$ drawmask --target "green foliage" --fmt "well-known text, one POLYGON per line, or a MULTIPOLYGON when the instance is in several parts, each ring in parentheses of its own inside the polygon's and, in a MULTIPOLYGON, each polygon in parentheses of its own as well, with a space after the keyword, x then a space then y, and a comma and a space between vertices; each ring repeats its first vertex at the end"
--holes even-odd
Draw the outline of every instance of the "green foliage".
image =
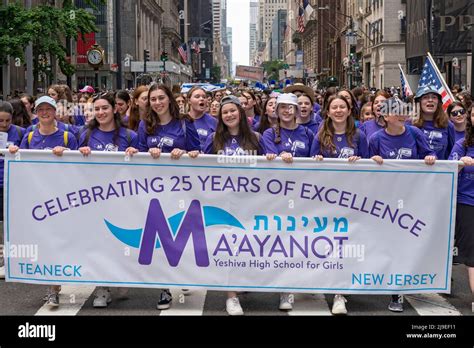
MULTIPOLYGON (((0 62, 5 63, 8 56, 21 58, 24 62, 24 51, 29 42, 33 42, 33 50, 35 74, 42 73, 50 73, 52 69, 52 62, 45 57, 51 57, 58 62, 59 67, 65 75, 70 76, 74 73, 74 67, 66 60, 67 52, 65 43, 67 38, 74 38, 80 33, 82 34, 99 31, 95 25, 95 17, 83 9, 75 7, 72 0, 64 0, 61 8, 48 5, 42 5, 26 9, 17 3, 0 7, 0 62)), ((89 0, 91 6, 96 7, 89 0)))
POLYGON ((284 69, 284 67, 285 63, 283 61, 279 60, 275 60, 275 61, 264 62, 263 64, 264 70, 268 80, 273 80, 278 81, 279 79, 279 70, 284 69))
POLYGON ((219 66, 213 66, 211 69, 211 77, 215 83, 220 83, 222 77, 221 76, 221 67, 219 66))

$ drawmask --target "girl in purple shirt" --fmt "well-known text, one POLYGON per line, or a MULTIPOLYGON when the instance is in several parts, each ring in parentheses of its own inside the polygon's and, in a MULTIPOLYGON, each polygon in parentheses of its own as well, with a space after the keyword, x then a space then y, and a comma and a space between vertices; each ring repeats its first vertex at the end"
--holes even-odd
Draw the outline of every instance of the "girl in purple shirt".
POLYGON ((300 116, 297 121, 299 125, 300 124, 304 126, 310 130, 315 134, 317 134, 320 125, 322 121, 321 116, 314 116, 313 107, 314 102, 311 96, 307 94, 303 93, 298 97, 298 104, 300 108, 301 112, 300 116))
POLYGON ((201 149, 203 149, 208 136, 216 130, 217 120, 206 112, 208 106, 206 92, 201 88, 195 85, 188 93, 188 101, 190 108, 189 115, 194 121, 194 125, 198 133, 201 146, 201 149))
POLYGON ((459 160, 463 162, 465 166, 460 170, 458 180, 457 207, 456 212, 455 235, 455 246, 457 249, 457 255, 453 257, 455 262, 461 263, 466 265, 468 270, 468 277, 471 291, 474 295, 474 166, 474 125, 474 108, 471 106, 467 120, 466 127, 465 138, 460 140, 455 144, 449 157, 450 160, 459 160))
POLYGON ((372 104, 372 111, 375 117, 374 119, 365 122, 360 125, 360 129, 365 135, 367 140, 376 132, 384 128, 384 125, 380 111, 380 106, 382 102, 390 97, 388 93, 382 90, 375 93, 375 98, 372 104))
POLYGON ((459 140, 465 138, 465 134, 467 114, 467 110, 464 104, 460 101, 455 101, 449 105, 447 109, 447 113, 450 119, 454 126, 455 130, 455 144, 459 140))
MULTIPOLYGON (((39 121, 39 125, 36 129, 25 134, 20 145, 20 149, 30 149, 51 150, 54 155, 61 156, 66 149, 77 150, 77 143, 76 138, 72 133, 58 129, 56 122, 56 109, 57 105, 55 100, 47 96, 43 96, 36 101, 35 106, 39 121)), ((59 307, 59 292, 62 288, 57 285, 52 285, 43 299, 49 307, 59 307)), ((13 154, 19 150, 19 147, 15 145, 9 145, 9 152, 13 154)))

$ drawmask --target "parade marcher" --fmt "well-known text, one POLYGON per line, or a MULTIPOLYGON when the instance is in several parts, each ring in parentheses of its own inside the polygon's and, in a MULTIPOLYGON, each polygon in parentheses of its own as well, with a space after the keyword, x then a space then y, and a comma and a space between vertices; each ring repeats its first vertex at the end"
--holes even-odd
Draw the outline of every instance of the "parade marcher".
POLYGON ((213 117, 217 119, 218 117, 220 105, 220 102, 216 100, 213 100, 211 103, 210 110, 209 114, 213 117))
POLYGON ((48 89, 48 95, 52 98, 57 102, 60 100, 67 100, 67 98, 66 94, 64 90, 61 86, 56 84, 57 85, 51 85, 48 89))
MULTIPOLYGON (((141 121, 138 130, 138 136, 139 140, 138 149, 131 147, 126 152, 132 155, 140 150, 142 152, 149 152, 154 159, 158 159, 162 153, 170 153, 172 159, 179 159, 182 155, 186 153, 192 158, 196 158, 199 154, 201 147, 198 134, 194 124, 196 122, 187 115, 180 115, 178 104, 174 98, 170 89, 166 85, 153 84, 148 91, 148 96, 149 104, 147 114, 145 119, 141 121)), ((156 308, 160 310, 168 309, 172 302, 172 296, 169 289, 163 289, 156 308)), ((201 101, 205 101, 204 93, 197 98, 201 101)))
POLYGON ((349 103, 345 97, 334 95, 329 98, 323 115, 324 119, 314 140, 311 147, 311 156, 320 159, 325 157, 332 158, 345 158, 352 162, 360 158, 368 158, 368 143, 364 133, 356 127, 354 120, 351 116, 351 111, 349 103))
POLYGON ((375 119, 375 116, 373 112, 372 111, 372 103, 368 102, 368 103, 363 104, 360 110, 359 120, 361 121, 360 125, 362 125, 362 123, 375 119))
POLYGON ((213 99, 217 101, 219 104, 221 100, 224 96, 224 92, 223 90, 219 90, 214 92, 213 99))
POLYGON ((372 105, 372 113, 374 114, 375 118, 364 123, 360 126, 360 130, 364 133, 367 139, 369 139, 376 132, 384 128, 384 123, 382 119, 383 118, 380 112, 380 106, 382 102, 391 96, 386 92, 381 90, 375 93, 374 98, 372 105))
POLYGON ((184 94, 179 94, 179 93, 174 95, 176 101, 179 107, 180 113, 181 114, 186 114, 189 112, 186 98, 184 94))
MULTIPOLYGON (((0 102, 0 132, 8 134, 7 135, 6 143, 2 144, 3 148, 7 148, 11 145, 19 146, 24 135, 25 129, 12 124, 13 116, 13 106, 8 102, 0 102)), ((3 195, 4 189, 4 162, 3 158, 0 158, 0 221, 4 221, 4 199, 3 195)), ((5 275, 4 260, 2 251, 4 242, 3 233, 3 227, 0 230, 0 244, 3 246, 0 249, 0 279, 4 279, 5 275)))
POLYGON ((123 124, 128 127, 129 119, 129 112, 131 104, 131 99, 130 95, 127 91, 123 90, 120 90, 115 92, 115 99, 116 111, 120 114, 121 118, 123 124))
MULTIPOLYGON (((204 153, 228 156, 262 155, 263 151, 259 143, 261 135, 253 131, 248 123, 245 111, 241 106, 240 100, 234 96, 227 96, 221 99, 216 132, 209 135, 204 148, 204 153)), ((244 314, 236 292, 227 292, 228 297, 226 303, 226 310, 229 315, 242 315, 244 314)))
MULTIPOLYGON (((462 161, 465 166, 459 171, 455 229, 455 247, 457 251, 453 261, 467 266, 469 283, 472 294, 474 296, 474 169, 474 107, 471 105, 467 119, 465 138, 457 141, 454 146, 448 160, 453 160, 462 161)), ((474 307, 474 297, 473 298, 472 304, 474 307)))
POLYGON ((337 94, 345 98, 349 103, 351 110, 351 116, 353 117, 355 124, 356 127, 359 127, 359 107, 357 99, 356 99, 351 90, 347 89, 340 89, 337 94))
POLYGON ((464 104, 460 101, 455 101, 449 105, 447 109, 447 113, 450 119, 454 126, 455 130, 455 143, 460 139, 465 139, 465 133, 467 118, 467 109, 464 104))
POLYGON ((245 108, 244 109, 246 113, 247 117, 251 122, 251 126, 255 126, 255 124, 259 122, 262 113, 259 106, 257 99, 255 95, 252 91, 247 90, 243 90, 241 95, 247 98, 247 107, 245 108))
POLYGON ((139 123, 144 120, 147 114, 148 104, 148 87, 143 85, 138 87, 133 91, 132 98, 131 106, 129 110, 129 115, 128 128, 134 131, 138 130, 139 123))
MULTIPOLYGON (((289 163, 293 162, 293 157, 309 157, 311 145, 313 141, 314 135, 312 131, 305 127, 296 123, 300 113, 298 102, 298 97, 292 93, 283 93, 278 96, 276 104, 275 113, 278 118, 276 127, 267 129, 263 134, 263 146, 268 160, 273 160, 277 157, 281 157, 284 162, 289 163)), ((291 310, 293 307, 293 296, 289 293, 280 293, 279 310, 291 310)))
MULTIPOLYGON (((129 147, 138 148, 138 137, 136 133, 124 127, 120 113, 116 109, 115 98, 113 93, 108 94, 101 95, 94 100, 94 118, 89 122, 88 126, 81 134, 79 142, 79 150, 84 156, 88 156, 94 151, 107 151, 109 152, 126 151, 129 147)), ((93 306, 97 308, 105 308, 112 300, 111 293, 109 287, 98 287, 93 302, 93 306)))
POLYGON ((13 124, 14 124, 23 128, 28 128, 31 124, 31 119, 27 109, 26 108, 23 102, 19 99, 13 99, 9 101, 13 108, 13 121, 12 119, 13 124))
POLYGON ((194 126, 198 132, 201 148, 203 148, 209 134, 215 132, 217 124, 217 120, 206 112, 207 106, 207 99, 206 92, 201 88, 195 85, 188 93, 188 103, 190 107, 189 115, 194 121, 194 126))
POLYGON ((301 114, 297 121, 299 125, 300 124, 306 127, 311 130, 313 134, 317 134, 320 125, 322 121, 319 115, 315 118, 313 108, 314 101, 311 96, 306 94, 307 93, 302 93, 298 98, 298 104, 300 108, 301 114))
POLYGON ((419 103, 419 114, 413 119, 411 123, 423 131, 431 149, 435 151, 437 158, 441 160, 446 160, 450 154, 455 141, 455 130, 447 115, 443 110, 442 103, 442 98, 436 87, 428 85, 420 88, 417 92, 415 98, 415 102, 419 103))
POLYGON ((81 93, 89 99, 90 98, 95 94, 95 90, 92 86, 88 85, 87 85, 78 91, 81 93))
POLYGON ((253 129, 263 135, 264 131, 265 131, 269 128, 276 126, 277 122, 278 122, 278 118, 275 113, 275 109, 276 105, 277 96, 276 94, 269 97, 266 101, 263 108, 264 111, 261 118, 260 117, 260 122, 255 125, 253 129))
MULTIPOLYGON (((333 95, 327 101, 327 105, 324 110, 323 118, 323 122, 311 146, 311 156, 318 160, 322 160, 324 157, 333 158, 345 158, 350 162, 354 162, 361 158, 368 158, 368 145, 365 136, 355 125, 354 120, 351 116, 351 111, 349 103, 343 96, 333 95)), ((336 315, 347 314, 346 304, 347 300, 343 295, 335 294, 331 312, 336 315)))
POLYGON ((28 94, 24 94, 20 95, 20 98, 23 103, 24 104, 30 118, 30 124, 35 124, 38 122, 37 117, 38 116, 33 113, 34 105, 34 97, 28 94))
MULTIPOLYGON (((19 148, 24 149, 51 150, 54 155, 61 156, 66 149, 77 150, 77 141, 75 136, 70 132, 59 129, 56 122, 56 109, 57 105, 55 100, 48 96, 44 96, 35 101, 35 110, 39 118, 39 127, 31 131, 26 132, 21 142, 20 147, 13 145, 9 145, 9 151, 13 154, 17 152, 19 148)), ((59 292, 61 287, 57 285, 52 285, 43 299, 48 306, 56 307, 59 306, 59 292)))

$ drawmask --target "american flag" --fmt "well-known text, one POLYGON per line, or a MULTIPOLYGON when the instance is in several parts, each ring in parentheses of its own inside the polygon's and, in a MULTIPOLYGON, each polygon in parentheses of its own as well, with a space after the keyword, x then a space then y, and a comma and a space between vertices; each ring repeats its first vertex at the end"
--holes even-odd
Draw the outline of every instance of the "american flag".
POLYGON ((200 52, 200 48, 198 43, 195 42, 197 41, 194 41, 191 47, 195 52, 197 54, 201 53, 200 52))
POLYGON ((300 3, 299 10, 299 11, 297 19, 297 32, 302 33, 304 33, 305 29, 304 20, 304 16, 305 12, 303 8, 300 3))
POLYGON ((400 73, 401 85, 402 99, 406 101, 406 100, 408 97, 413 95, 413 93, 406 77, 400 64, 399 65, 400 73))
POLYGON ((183 63, 187 63, 187 47, 186 43, 183 43, 183 44, 179 46, 178 51, 182 59, 183 63))
POLYGON ((454 99, 443 78, 439 72, 435 64, 430 55, 426 59, 418 87, 418 90, 423 87, 428 85, 433 86, 438 90, 438 92, 442 97, 443 108, 446 112, 447 107, 454 101, 454 99))

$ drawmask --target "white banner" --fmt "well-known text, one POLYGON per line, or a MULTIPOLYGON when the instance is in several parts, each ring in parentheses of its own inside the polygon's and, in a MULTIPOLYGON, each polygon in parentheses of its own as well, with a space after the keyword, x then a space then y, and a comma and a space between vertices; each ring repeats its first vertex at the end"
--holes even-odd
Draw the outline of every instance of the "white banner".
POLYGON ((139 154, 128 160, 123 153, 97 153, 85 158, 77 152, 68 152, 61 158, 39 151, 22 151, 17 158, 7 155, 5 166, 5 201, 6 281, 48 284, 90 284, 108 286, 174 288, 204 288, 218 290, 367 294, 450 292, 451 266, 454 230, 458 163, 443 161, 429 167, 421 161, 386 161, 381 167, 368 159, 350 165, 347 161, 299 159, 290 165, 277 160, 270 162, 262 157, 224 157, 204 156, 171 160, 166 154, 154 161, 148 154, 139 154))

